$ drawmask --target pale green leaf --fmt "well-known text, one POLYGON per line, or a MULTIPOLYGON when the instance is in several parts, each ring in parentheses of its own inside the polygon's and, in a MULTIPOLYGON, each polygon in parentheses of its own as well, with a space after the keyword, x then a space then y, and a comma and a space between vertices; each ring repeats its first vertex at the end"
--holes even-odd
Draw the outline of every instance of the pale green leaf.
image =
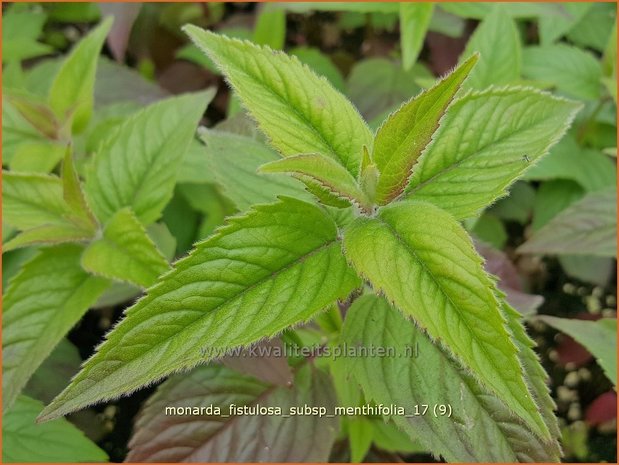
POLYGON ((604 287, 607 287, 609 281, 614 274, 617 267, 614 258, 606 257, 599 257, 588 255, 560 255, 558 258, 560 264, 566 274, 581 281, 604 287))
POLYGON ((347 95, 368 121, 372 121, 391 111, 397 109, 402 103, 415 95, 420 91, 420 87, 414 82, 417 77, 433 78, 432 74, 422 67, 416 64, 410 71, 403 70, 400 64, 391 61, 383 58, 371 58, 356 63, 347 78, 347 95))
POLYGON ((2 104, 2 156, 4 165, 10 164, 13 157, 22 144, 31 143, 42 143, 47 142, 44 136, 29 123, 9 101, 5 93, 3 93, 2 104))
POLYGON ((371 208, 369 200, 363 191, 361 191, 355 179, 344 167, 331 158, 318 154, 301 154, 280 159, 261 166, 259 171, 265 173, 280 173, 284 172, 296 175, 302 180, 308 177, 336 196, 345 198, 355 203, 368 210, 371 208))
POLYGON ((286 36, 286 11, 271 4, 263 4, 256 18, 256 23, 254 27, 253 40, 256 44, 268 46, 276 50, 283 49, 286 36))
POLYGON ((616 385, 617 383, 617 355, 616 351, 617 343, 617 320, 613 318, 605 318, 594 322, 590 321, 574 319, 567 319, 543 315, 537 318, 558 330, 567 334, 588 349, 596 359, 609 379, 616 385))
POLYGON ((372 444, 373 434, 373 425, 368 418, 360 416, 347 419, 349 443, 350 443, 351 463, 362 463, 372 444))
POLYGON ((104 228, 102 237, 91 242, 84 251, 81 261, 82 266, 89 272, 108 278, 127 282, 145 288, 151 286, 156 281, 157 277, 170 269, 166 260, 149 237, 143 227, 130 208, 123 208, 111 217, 104 228))
POLYGON ((330 85, 326 79, 318 76, 294 57, 246 42, 228 38, 188 25, 184 29, 196 44, 216 62, 245 105, 273 144, 284 156, 302 153, 320 153, 334 158, 344 165, 355 177, 359 174, 362 145, 371 146, 372 134, 360 115, 350 102, 330 85))
POLYGON ((584 191, 582 187, 574 181, 560 179, 541 183, 537 193, 533 209, 533 216, 531 226, 534 231, 538 230, 563 210, 584 196, 584 191))
POLYGON ((13 8, 9 8, 3 14, 2 41, 2 62, 16 62, 52 53, 54 51, 51 46, 37 42, 46 20, 46 14, 36 11, 17 11, 13 8))
POLYGON ((337 90, 343 92, 345 87, 344 80, 341 72, 329 57, 316 48, 306 47, 296 47, 289 50, 289 54, 296 56, 300 61, 308 66, 318 74, 326 77, 337 90))
POLYGON ((125 207, 131 207, 142 223, 148 224, 158 219, 163 209, 172 196, 177 174, 184 155, 195 133, 198 122, 214 94, 213 89, 197 94, 188 94, 154 103, 126 119, 119 128, 102 143, 87 174, 85 188, 90 205, 100 221, 105 222, 118 210, 125 207))
POLYGON ((410 70, 416 61, 423 44, 433 13, 434 5, 430 3, 402 2, 400 5, 400 40, 402 52, 402 61, 404 70, 410 70))
POLYGON ((3 250, 8 251, 32 245, 50 245, 68 242, 83 242, 92 238, 93 233, 79 228, 74 225, 67 222, 63 224, 47 224, 23 231, 7 242, 3 244, 3 250))
POLYGON ((424 448, 448 461, 459 462, 553 462, 559 459, 549 447, 534 435, 495 397, 487 393, 467 371, 462 369, 420 330, 383 299, 372 295, 366 295, 356 300, 348 311, 343 330, 343 341, 351 347, 366 348, 383 347, 395 355, 386 357, 366 356, 344 358, 349 370, 349 379, 360 384, 368 400, 387 405, 394 404, 404 407, 407 417, 397 415, 390 418, 413 439, 419 441, 424 448), (413 405, 418 405, 420 413, 426 404, 433 410, 434 405, 451 405, 452 417, 436 417, 430 411, 423 415, 414 415, 413 405))
POLYGON ((534 46, 525 48, 523 55, 523 73, 525 77, 553 83, 557 89, 569 95, 587 100, 597 100, 600 96, 602 72, 600 62, 590 53, 573 46, 565 44, 556 44, 547 46, 534 46))
POLYGON ((441 122, 433 142, 419 159, 407 190, 408 197, 431 202, 450 212, 459 219, 472 217, 489 204, 505 194, 507 189, 531 164, 536 162, 565 133, 580 105, 532 89, 518 88, 504 88, 471 93, 455 101, 441 122))
POLYGON ((561 8, 562 15, 542 15, 539 19, 538 27, 539 31, 541 45, 550 45, 569 31, 586 15, 593 5, 593 3, 567 2, 563 3, 558 3, 557 7, 561 8))
POLYGON ((84 407, 93 403, 113 398, 152 382, 170 373, 191 367, 222 355, 222 351, 250 344, 264 338, 270 338, 288 327, 308 320, 337 299, 343 299, 360 284, 358 278, 347 265, 341 253, 336 225, 325 212, 313 205, 289 198, 283 198, 279 203, 254 207, 246 216, 236 217, 209 239, 198 244, 190 255, 176 264, 174 270, 164 275, 137 304, 127 311, 125 319, 114 329, 66 390, 47 407, 41 418, 50 419, 84 407))
POLYGON ((477 89, 483 89, 492 85, 499 85, 512 83, 520 79, 522 59, 522 55, 519 32, 514 21, 506 12, 504 4, 496 4, 490 14, 486 16, 477 28, 469 40, 461 57, 466 59, 476 52, 481 55, 478 63, 467 81, 467 86, 477 89))
POLYGON ((17 171, 33 173, 50 173, 65 155, 66 147, 55 142, 42 140, 30 142, 25 141, 19 145, 11 155, 9 166, 12 171, 17 171))
POLYGON ((573 134, 569 133, 550 150, 548 155, 544 157, 524 174, 523 178, 529 180, 547 180, 562 179, 575 181, 588 191, 598 191, 615 185, 617 177, 616 163, 606 156, 598 151, 583 147, 577 141, 573 134))
POLYGON ((21 271, 11 280, 3 299, 3 405, 6 411, 14 401, 32 374, 51 352, 56 345, 77 322, 108 286, 108 282, 103 279, 90 276, 80 268, 79 260, 83 248, 76 245, 68 244, 43 250, 34 258, 25 264, 21 271))
POLYGON ((225 195, 232 200, 239 210, 243 211, 255 204, 273 202, 280 194, 310 200, 312 197, 306 193, 301 182, 281 174, 258 174, 258 168, 263 164, 281 159, 278 154, 262 143, 250 137, 214 130, 203 131, 201 137, 207 148, 202 147, 210 171, 225 195))
POLYGON ((71 120, 73 130, 80 133, 86 126, 92 114, 94 99, 94 85, 98 59, 102 47, 112 24, 112 18, 108 17, 97 27, 78 43, 65 60, 56 75, 49 91, 49 104, 61 121, 71 120))
POLYGON ((335 405, 334 392, 327 375, 308 363, 298 368, 293 385, 286 387, 271 386, 221 366, 201 367, 184 376, 176 376, 163 383, 145 405, 138 420, 129 444, 130 450, 126 461, 133 462, 307 462, 326 462, 338 432, 338 418, 313 415, 292 415, 286 418, 292 408, 301 408, 305 405, 326 408, 332 411, 335 405), (165 408, 172 406, 196 408, 220 407, 221 415, 204 416, 166 415, 165 408), (231 411, 230 404, 251 409, 257 406, 281 410, 283 415, 239 415, 231 411), (174 431, 173 437, 168 436, 170 431, 174 431))
POLYGON ((591 255, 606 257, 616 257, 617 253, 616 239, 617 235, 617 191, 613 189, 592 193, 587 195, 564 210, 532 235, 525 243, 518 248, 519 253, 591 255))
POLYGON ((89 233, 94 234, 99 225, 89 207, 83 194, 81 182, 73 162, 73 155, 70 147, 67 147, 62 166, 63 197, 69 212, 69 216, 73 223, 78 225, 79 229, 86 231, 89 233))
POLYGON ((379 129, 375 138, 372 159, 381 173, 376 188, 376 198, 379 205, 388 203, 400 195, 406 186, 414 166, 422 152, 431 141, 433 135, 439 126, 439 122, 444 115, 458 90, 477 62, 479 56, 475 54, 450 74, 445 77, 434 86, 403 105, 399 110, 390 115, 379 129))
POLYGON ((2 190, 3 210, 3 221, 19 229, 27 229, 49 224, 65 224, 64 216, 68 211, 63 195, 62 180, 56 176, 41 174, 13 173, 4 171, 3 176, 2 190))
POLYGON ((346 256, 360 274, 368 279, 376 292, 384 293, 403 313, 412 317, 434 340, 438 341, 485 386, 502 400, 538 434, 546 438, 548 432, 527 389, 516 349, 505 326, 498 301, 494 294, 494 284, 483 269, 481 257, 477 254, 467 233, 457 221, 446 212, 426 202, 402 202, 383 208, 375 218, 358 218, 344 232, 344 245, 346 256))
MULTIPOLYGON (((441 2, 440 7, 444 10, 456 15, 467 18, 482 19, 491 14, 495 5, 491 2, 441 2)), ((505 8, 510 17, 517 18, 534 18, 543 14, 556 15, 559 13, 554 4, 531 2, 510 2, 505 4, 505 8)))
POLYGON ((567 34, 569 40, 577 45, 602 51, 606 45, 612 30, 616 23, 617 8, 615 4, 602 2, 592 2, 593 4, 587 13, 567 34))
POLYGON ((20 396, 12 409, 4 412, 2 426, 3 449, 2 456, 4 463, 33 462, 45 463, 58 462, 62 463, 83 462, 105 462, 108 458, 105 452, 89 439, 77 428, 65 419, 61 419, 45 424, 38 424, 34 421, 44 405, 40 402, 25 396, 20 396))

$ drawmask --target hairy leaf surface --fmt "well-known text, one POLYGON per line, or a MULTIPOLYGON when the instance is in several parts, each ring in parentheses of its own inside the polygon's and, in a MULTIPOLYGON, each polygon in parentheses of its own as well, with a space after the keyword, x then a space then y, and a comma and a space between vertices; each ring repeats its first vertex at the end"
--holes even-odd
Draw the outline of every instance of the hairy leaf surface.
POLYGON ((326 79, 316 75, 296 58, 270 49, 223 36, 189 25, 183 29, 191 38, 220 68, 273 145, 285 156, 303 153, 320 153, 334 158, 347 168, 352 175, 357 177, 360 166, 362 145, 371 146, 372 134, 358 112, 346 98, 333 88, 326 79))
POLYGON ((518 248, 518 252, 525 253, 592 255, 613 257, 617 255, 616 237, 617 233, 617 191, 613 189, 588 194, 583 198, 569 206, 535 233, 524 244, 518 248))
POLYGON ((41 410, 44 404, 36 400, 25 396, 20 396, 14 406, 3 414, 2 431, 3 445, 2 457, 4 463, 33 462, 47 463, 56 462, 64 463, 81 462, 104 462, 108 460, 107 454, 88 438, 76 427, 65 419, 61 419, 45 424, 36 424, 35 420, 37 415, 41 410))
POLYGON ((354 177, 341 165, 331 158, 318 154, 300 154, 281 159, 261 166, 259 171, 266 173, 275 173, 284 172, 294 174, 300 177, 302 181, 308 177, 337 197, 343 197, 356 203, 369 208, 370 202, 366 195, 359 187, 354 177))
POLYGON ((433 135, 439 126, 439 122, 462 84, 473 68, 478 59, 478 55, 474 55, 437 84, 406 103, 398 110, 389 116, 377 132, 374 144, 372 159, 380 171, 380 175, 376 189, 377 203, 382 204, 388 203, 402 193, 410 177, 412 169, 422 152, 430 142, 433 135))
POLYGON ((174 270, 164 275, 137 304, 128 310, 125 319, 109 334, 107 339, 69 386, 42 414, 43 420, 56 417, 98 401, 109 399, 134 390, 172 372, 184 369, 223 355, 222 351, 250 344, 264 338, 273 336, 287 327, 307 320, 336 300, 345 298, 359 284, 359 280, 343 259, 337 237, 337 229, 332 219, 318 207, 290 198, 283 198, 278 203, 256 207, 245 216, 236 217, 209 239, 198 244, 190 255, 177 263, 174 270))
POLYGON ((348 311, 344 326, 342 340, 353 347, 385 347, 395 352, 395 357, 348 357, 344 359, 351 379, 359 383, 368 399, 379 403, 405 406, 408 417, 395 416, 391 419, 412 438, 418 440, 433 453, 454 462, 477 462, 558 461, 550 449, 534 435, 494 396, 481 389, 475 379, 462 369, 420 330, 383 299, 372 295, 366 295, 356 300, 348 311), (452 418, 436 417, 431 413, 413 416, 411 405, 451 404, 452 418), (410 355, 416 352, 420 355, 413 360, 410 355))
POLYGON ((170 269, 169 264, 153 242, 148 236, 144 228, 130 208, 123 208, 110 218, 103 231, 103 236, 91 242, 84 251, 81 261, 82 266, 88 271, 108 278, 127 282, 142 287, 148 287, 155 283, 158 276, 170 269))
POLYGON ((70 55, 66 58, 55 77, 49 92, 49 103, 61 121, 66 121, 71 114, 73 131, 81 132, 86 126, 91 117, 94 101, 94 84, 99 54, 112 24, 112 18, 107 18, 75 46, 70 55))
POLYGON ((125 120, 119 128, 102 143, 87 174, 85 188, 92 208, 100 221, 105 222, 117 211, 125 207, 131 207, 142 223, 148 224, 158 219, 164 207, 171 198, 177 173, 184 155, 193 137, 201 117, 214 94, 212 89, 199 94, 189 94, 160 101, 145 108, 125 120))
POLYGON ((508 186, 543 155, 563 135, 581 105, 530 89, 522 88, 503 88, 471 93, 455 101, 451 106, 434 137, 434 141, 419 159, 407 190, 409 197, 434 203, 460 219, 474 216, 490 203, 505 194, 508 186))
POLYGON ((45 249, 25 265, 21 271, 11 280, 3 300, 3 408, 9 408, 36 369, 45 359, 56 345, 77 322, 108 286, 107 280, 88 275, 80 266, 79 261, 83 248, 76 245, 68 244, 52 248, 45 249))
POLYGON ((345 254, 359 273, 368 279, 375 290, 383 293, 404 313, 412 317, 434 340, 439 341, 485 386, 493 392, 541 436, 547 436, 548 432, 527 389, 515 347, 505 326, 498 301, 494 294, 494 284, 483 269, 481 257, 477 254, 466 232, 456 220, 443 210, 424 202, 404 202, 383 208, 375 218, 359 218, 346 229, 344 237, 345 254))
POLYGON ((268 385, 224 367, 218 366, 201 367, 184 376, 176 376, 165 382, 148 401, 138 418, 134 435, 131 440, 128 461, 187 462, 316 462, 327 461, 337 433, 338 419, 311 415, 284 417, 269 415, 230 415, 229 405, 248 406, 280 407, 284 415, 291 408, 305 405, 326 407, 332 411, 335 405, 335 396, 328 376, 309 364, 303 366, 296 375, 293 386, 288 388, 268 385), (212 404, 219 406, 222 412, 221 416, 164 415, 165 407, 206 407, 212 404))

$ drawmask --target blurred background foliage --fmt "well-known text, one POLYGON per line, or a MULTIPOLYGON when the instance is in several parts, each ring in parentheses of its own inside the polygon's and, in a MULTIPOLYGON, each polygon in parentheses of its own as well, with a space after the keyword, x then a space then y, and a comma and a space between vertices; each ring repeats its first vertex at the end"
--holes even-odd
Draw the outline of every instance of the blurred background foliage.
MULTIPOLYGON (((226 216, 261 201, 268 201, 288 188, 257 175, 255 167, 275 157, 213 65, 180 31, 182 24, 191 23, 289 52, 323 76, 352 100, 374 129, 387 115, 475 50, 483 57, 466 86, 477 90, 493 85, 528 85, 580 101, 585 105, 567 135, 511 189, 510 195, 466 222, 487 262, 487 269, 501 278, 500 284, 510 300, 525 316, 549 375, 562 427, 566 461, 616 461, 616 371, 612 374, 616 351, 616 248, 613 244, 586 243, 591 231, 600 228, 616 232, 616 5, 612 3, 465 3, 410 4, 388 3, 207 3, 3 3, 3 90, 23 90, 35 95, 45 95, 64 54, 104 15, 116 17, 97 70, 94 120, 74 142, 79 170, 107 133, 140 107, 166 96, 216 86, 217 94, 203 119, 204 131, 194 142, 182 166, 174 196, 160 222, 149 231, 169 257, 184 255, 195 241, 209 235, 226 216)), ((119 284, 107 293, 38 371, 26 391, 31 397, 47 403, 63 386, 120 314, 121 304, 138 295, 134 287, 119 284)), ((44 135, 5 101, 3 105, 2 165, 15 171, 56 172, 65 147, 44 135)), ((152 388, 104 407, 85 410, 68 418, 116 460, 124 459, 135 413, 152 388)), ((373 436, 354 454, 368 461, 431 460, 409 443, 403 445, 375 424, 373 436)), ((31 247, 3 253, 3 286, 35 250, 31 247)), ((351 425, 334 451, 333 461, 351 459, 347 441, 359 443, 367 426, 351 425)), ((4 224, 3 243, 16 232, 4 224)))

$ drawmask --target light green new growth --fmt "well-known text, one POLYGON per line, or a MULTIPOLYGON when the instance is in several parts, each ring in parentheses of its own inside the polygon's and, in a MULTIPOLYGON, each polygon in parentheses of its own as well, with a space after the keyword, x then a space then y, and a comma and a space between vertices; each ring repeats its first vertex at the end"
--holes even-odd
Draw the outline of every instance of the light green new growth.
POLYGON ((79 42, 68 57, 63 63, 56 76, 49 91, 48 102, 61 122, 70 121, 74 132, 78 133, 84 130, 91 117, 93 109, 95 75, 100 52, 112 24, 112 18, 108 17, 98 26, 90 32, 88 36, 79 42))
POLYGON ((360 206, 366 211, 371 211, 371 204, 370 200, 365 193, 360 188, 354 177, 341 165, 331 158, 318 154, 301 154, 284 158, 261 166, 259 172, 270 173, 286 172, 298 176, 302 181, 308 177, 316 182, 335 196, 345 198, 355 203, 360 206))
POLYGON ((379 204, 384 205, 396 198, 402 193, 407 184, 414 166, 422 152, 430 142, 433 135, 439 126, 439 122, 462 84, 475 65, 478 59, 478 55, 474 55, 433 87, 412 99, 387 118, 376 134, 372 158, 380 172, 376 193, 376 199, 379 204))
POLYGON ((108 222, 105 226, 102 238, 95 240, 88 245, 82 256, 81 265, 89 272, 109 278, 127 282, 145 288, 151 286, 159 276, 170 269, 169 264, 148 236, 146 231, 129 207, 118 211, 108 222))

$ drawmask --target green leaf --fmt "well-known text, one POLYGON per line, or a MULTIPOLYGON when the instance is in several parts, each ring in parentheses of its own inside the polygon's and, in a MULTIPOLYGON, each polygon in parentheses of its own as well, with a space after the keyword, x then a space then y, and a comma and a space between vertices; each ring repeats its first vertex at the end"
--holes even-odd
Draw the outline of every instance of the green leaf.
POLYGON ((73 212, 63 197, 63 181, 57 177, 52 175, 3 172, 3 206, 4 220, 9 224, 24 231, 4 245, 4 251, 35 243, 52 243, 85 240, 89 239, 94 233, 94 226, 73 212))
POLYGON ((318 74, 325 76, 338 91, 343 92, 345 87, 345 86, 342 74, 338 68, 329 57, 321 52, 318 48, 304 47, 296 47, 289 50, 289 54, 296 56, 300 61, 308 66, 318 74))
POLYGON ((424 77, 433 78, 432 74, 417 64, 409 71, 404 71, 399 64, 383 58, 372 58, 357 62, 352 69, 347 79, 347 95, 369 122, 386 113, 397 109, 402 103, 417 94, 421 88, 414 82, 417 77, 424 77))
POLYGON ((151 286, 156 281, 157 277, 171 268, 164 257, 149 237, 143 227, 130 208, 123 208, 110 218, 103 231, 103 236, 89 244, 82 255, 81 264, 89 272, 108 278, 127 282, 145 288, 151 286))
POLYGON ((617 235, 617 191, 614 189, 591 193, 587 195, 564 210, 531 236, 526 242, 516 250, 520 253, 591 255, 606 257, 616 257, 617 253, 616 239, 617 235))
POLYGON ((2 148, 3 164, 10 164, 13 157, 22 144, 47 142, 43 135, 30 124, 10 102, 5 93, 3 93, 2 104, 2 148))
POLYGON ((3 221, 19 229, 27 229, 49 224, 65 224, 64 216, 68 211, 63 198, 63 188, 61 179, 56 176, 40 174, 15 173, 4 171, 3 176, 2 190, 3 210, 3 221))
MULTIPOLYGON (((466 18, 483 19, 492 13, 494 5, 490 2, 485 3, 481 2, 441 2, 440 8, 444 10, 456 15, 461 16, 466 18)), ((556 15, 559 13, 555 11, 555 6, 551 4, 526 2, 510 2, 505 4, 506 11, 512 18, 534 18, 541 15, 547 14, 556 15)))
POLYGON ((520 35, 515 23, 506 12, 503 4, 496 4, 490 13, 483 20, 470 38, 462 55, 463 58, 468 58, 475 53, 480 53, 480 60, 467 81, 467 85, 476 89, 484 89, 492 85, 499 85, 511 83, 520 80, 522 57, 520 35))
POLYGON ((560 179, 551 181, 543 182, 538 189, 533 209, 533 217, 531 226, 534 231, 538 230, 542 227, 563 210, 584 196, 584 191, 580 185, 573 181, 560 179))
POLYGON ((553 83, 557 89, 569 95, 587 100, 597 100, 600 96, 602 72, 600 62, 590 53, 575 47, 565 44, 558 44, 554 45, 526 47, 523 53, 523 73, 525 77, 553 83))
POLYGON ((20 396, 12 409, 4 412, 2 426, 3 448, 3 463, 32 462, 48 463, 53 462, 104 462, 108 460, 106 453, 102 450, 73 425, 65 419, 61 419, 45 424, 35 424, 35 418, 44 405, 40 402, 25 396, 20 396))
POLYGON ((131 207, 141 222, 148 224, 158 219, 163 209, 172 196, 177 173, 185 153, 194 135, 198 123, 214 93, 213 89, 197 94, 188 94, 154 103, 126 119, 119 128, 102 143, 87 174, 85 187, 89 202, 99 220, 105 222, 119 210, 125 207, 131 207))
POLYGON ((489 212, 503 220, 514 221, 524 225, 529 222, 536 200, 536 190, 528 183, 520 181, 510 187, 509 196, 501 199, 490 208, 489 212))
POLYGON ((29 11, 16 11, 13 7, 4 12, 3 17, 2 40, 3 45, 2 50, 2 62, 15 62, 48 54, 53 53, 53 48, 48 45, 37 42, 46 20, 46 15, 41 12, 29 11))
POLYGON ((267 48, 218 35, 187 24, 184 29, 191 39, 215 61, 243 102, 275 147, 285 156, 303 153, 319 153, 332 157, 341 163, 356 177, 359 171, 362 145, 371 146, 372 135, 369 129, 352 104, 329 84, 327 80, 316 75, 297 59, 267 48))
POLYGON ((331 218, 318 207, 291 198, 283 198, 278 203, 256 207, 245 216, 236 217, 209 239, 198 244, 190 255, 177 263, 174 270, 164 275, 137 304, 126 312, 126 317, 108 336, 106 341, 75 378, 70 386, 47 407, 41 418, 47 420, 96 402, 112 398, 131 391, 173 372, 191 367, 222 355, 222 351, 272 337, 288 327, 308 320, 337 299, 343 299, 359 284, 359 280, 342 257, 336 226, 331 218))
POLYGON ((499 218, 489 213, 483 213, 477 220, 471 231, 474 236, 484 242, 493 246, 498 249, 502 249, 507 241, 508 237, 504 224, 499 218))
POLYGON ((73 156, 70 146, 66 150, 62 168, 63 197, 70 213, 70 218, 79 228, 92 234, 94 234, 98 227, 97 221, 93 215, 87 203, 82 190, 82 186, 73 162, 73 156))
POLYGON ((431 202, 448 211, 459 219, 473 217, 486 206, 505 194, 507 189, 531 164, 536 162, 564 133, 579 109, 580 105, 531 89, 517 88, 504 88, 470 93, 454 102, 443 119, 432 143, 419 159, 407 190, 408 197, 431 202))
POLYGON ((539 31, 541 45, 550 45, 569 31, 586 15, 593 5, 592 3, 569 3, 556 4, 562 11, 562 15, 542 15, 539 19, 538 27, 539 31))
POLYGON ((533 349, 536 345, 527 333, 522 321, 522 315, 503 300, 502 309, 510 332, 518 349, 520 361, 524 369, 528 387, 549 430, 552 438, 550 442, 546 443, 548 455, 558 459, 561 455, 561 448, 558 442, 561 436, 558 421, 555 414, 556 406, 549 389, 549 377, 542 366, 539 358, 533 349))
POLYGON ((370 201, 362 190, 361 191, 356 181, 350 173, 342 166, 331 158, 318 154, 301 154, 288 157, 262 165, 258 170, 263 173, 288 173, 296 175, 303 181, 307 177, 318 183, 332 194, 340 198, 345 198, 353 202, 367 210, 371 209, 370 201))
POLYGON ((265 45, 277 50, 283 49, 286 36, 286 11, 274 5, 264 4, 259 10, 256 20, 253 36, 253 42, 259 45, 265 45))
POLYGON ((112 18, 108 17, 76 45, 64 62, 56 75, 49 91, 49 104, 61 121, 70 121, 74 132, 79 133, 85 128, 92 114, 94 98, 94 84, 98 58, 107 35, 112 25, 112 18))
POLYGON ((372 444, 373 430, 373 426, 369 419, 362 416, 349 418, 347 422, 351 456, 350 463, 362 463, 372 444))
POLYGON ((458 222, 446 212, 426 202, 403 202, 383 208, 375 218, 358 218, 344 232, 344 246, 347 257, 357 271, 369 280, 376 292, 384 293, 403 313, 410 316, 435 340, 439 341, 485 386, 502 400, 538 434, 547 438, 548 432, 527 389, 515 347, 505 326, 494 291, 494 284, 482 268, 482 259, 476 252, 466 232, 458 222))
POLYGON ((473 56, 431 88, 425 91, 405 104, 397 111, 389 116, 377 132, 372 155, 372 159, 380 171, 380 175, 376 189, 377 200, 378 204, 387 204, 401 194, 406 186, 414 166, 422 152, 431 141, 433 135, 439 126, 439 122, 447 110, 458 90, 477 62, 478 54, 473 56))
POLYGON ((242 415, 231 412, 230 403, 240 407, 254 408, 258 406, 271 409, 280 408, 283 415, 287 415, 291 408, 301 408, 305 405, 328 408, 331 412, 335 405, 334 393, 328 376, 309 364, 305 364, 297 372, 294 383, 291 387, 270 386, 221 366, 211 366, 201 367, 184 376, 176 376, 163 383, 145 405, 139 417, 129 444, 130 450, 126 460, 133 462, 321 462, 327 461, 338 430, 338 419, 312 415, 296 415, 284 418, 280 415, 242 415), (177 415, 165 415, 166 407, 207 408, 212 405, 219 407, 222 414, 209 416, 177 415), (176 431, 173 435, 169 437, 169 431, 176 431))
POLYGON ((565 333, 587 348, 596 359, 604 371, 607 377, 617 386, 617 357, 615 348, 617 347, 617 320, 614 318, 604 318, 594 322, 590 321, 573 319, 566 319, 544 315, 537 318, 558 330, 565 333))
POLYGON ((52 140, 59 138, 60 129, 60 125, 51 109, 38 97, 22 91, 18 92, 11 92, 7 94, 8 100, 11 104, 21 115, 33 127, 45 137, 52 140))
POLYGON ((306 193, 301 182, 281 174, 258 174, 258 168, 263 164, 281 159, 275 152, 262 143, 250 137, 214 130, 203 131, 201 137, 205 144, 204 153, 213 176, 225 195, 232 200, 239 210, 243 211, 255 204, 273 202, 280 194, 303 199, 311 200, 311 196, 306 193))
POLYGON ((434 8, 433 3, 424 3, 402 2, 400 5, 400 40, 402 52, 403 69, 410 70, 416 61, 423 44, 430 22, 434 8))
POLYGON ((360 355, 363 348, 383 347, 395 355, 386 357, 362 356, 345 358, 351 382, 358 381, 368 400, 387 405, 393 404, 403 406, 408 417, 397 415, 390 418, 412 439, 420 442, 424 448, 450 462, 545 462, 558 460, 551 447, 537 438, 498 399, 482 389, 468 371, 461 368, 420 330, 383 299, 372 295, 365 295, 355 301, 348 311, 341 339, 351 347, 358 347, 360 355), (430 411, 423 415, 414 415, 413 405, 429 405, 451 405, 452 418, 436 417, 430 411))
POLYGON ((23 393, 43 402, 50 402, 58 394, 63 390, 69 380, 77 373, 82 362, 78 348, 67 339, 63 338, 46 359, 38 368, 32 376, 24 389, 23 393))
POLYGON ((606 44, 613 28, 616 23, 616 19, 617 11, 616 6, 611 3, 599 3, 595 2, 591 7, 587 13, 568 33, 568 39, 575 44, 583 47, 592 48, 602 52, 606 44))
POLYGON ((617 177, 616 164, 607 156, 595 150, 582 147, 577 141, 573 134, 569 133, 556 144, 550 151, 548 155, 544 157, 524 174, 523 178, 529 180, 546 180, 561 179, 577 181, 586 191, 598 191, 615 185, 617 177))
POLYGON ((12 171, 17 171, 33 173, 50 173, 63 158, 66 151, 66 146, 54 142, 41 140, 40 142, 26 142, 19 145, 11 156, 9 166, 12 171))
POLYGON ((3 300, 3 406, 6 411, 14 401, 32 374, 51 352, 56 345, 77 322, 108 286, 108 281, 88 275, 80 268, 79 261, 83 247, 71 244, 42 250, 35 258, 25 264, 21 271, 11 280, 3 300))

